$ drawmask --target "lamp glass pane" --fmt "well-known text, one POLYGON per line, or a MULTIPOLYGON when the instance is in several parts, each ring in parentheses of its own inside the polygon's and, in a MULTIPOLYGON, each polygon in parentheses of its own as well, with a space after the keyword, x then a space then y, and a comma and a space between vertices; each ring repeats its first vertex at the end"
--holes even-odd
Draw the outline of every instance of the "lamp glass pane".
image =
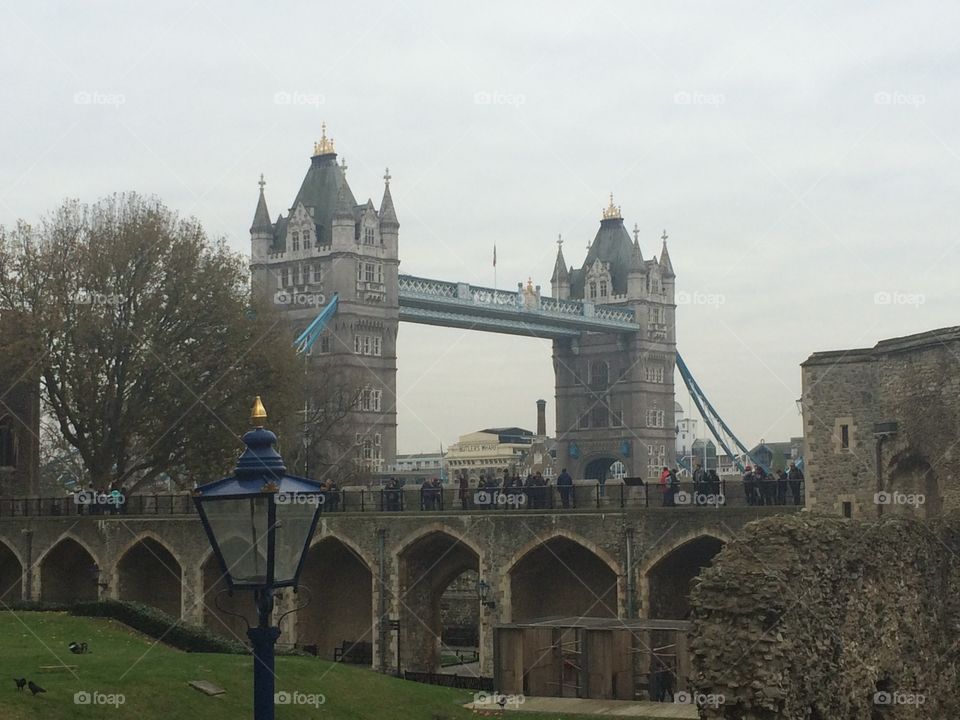
POLYGON ((235 585, 265 585, 267 581, 267 563, 268 511, 270 496, 260 495, 255 497, 223 500, 213 500, 202 503, 208 522, 226 565, 226 569, 235 585))
POLYGON ((281 493, 276 498, 275 565, 275 582, 279 584, 292 582, 299 566, 301 558, 310 539, 310 532, 322 498, 319 494, 303 494, 281 493))

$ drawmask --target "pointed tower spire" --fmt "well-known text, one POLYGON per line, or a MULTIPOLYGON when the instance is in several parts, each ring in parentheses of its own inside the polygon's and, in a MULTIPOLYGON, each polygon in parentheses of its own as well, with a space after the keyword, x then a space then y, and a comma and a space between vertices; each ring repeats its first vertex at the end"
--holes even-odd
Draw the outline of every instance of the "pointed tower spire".
POLYGON ((553 274, 551 278, 551 283, 562 282, 569 282, 569 276, 565 260, 562 251, 562 243, 563 245, 562 235, 558 235, 558 251, 555 263, 553 274))
POLYGON ((260 189, 258 202, 250 232, 255 232, 260 231, 273 232, 273 227, 270 218, 266 203, 264 189, 266 183, 263 174, 261 174, 259 184, 260 189))
POLYGON ((644 263, 638 239, 639 233, 639 228, 637 224, 635 224, 633 229, 634 239, 631 253, 630 264, 630 270, 644 270, 644 263))
POLYGON ((390 189, 390 181, 392 177, 389 171, 387 167, 383 177, 385 184, 384 192, 380 208, 380 218, 381 226, 388 225, 399 227, 399 222, 395 210, 390 189))
POLYGON ((667 248, 667 242, 668 236, 665 229, 661 237, 663 244, 660 259, 661 270, 664 277, 675 277, 675 275, 667 248))
POLYGON ((354 209, 351 202, 348 199, 343 186, 341 186, 338 192, 337 203, 333 217, 335 219, 348 219, 355 222, 354 209))

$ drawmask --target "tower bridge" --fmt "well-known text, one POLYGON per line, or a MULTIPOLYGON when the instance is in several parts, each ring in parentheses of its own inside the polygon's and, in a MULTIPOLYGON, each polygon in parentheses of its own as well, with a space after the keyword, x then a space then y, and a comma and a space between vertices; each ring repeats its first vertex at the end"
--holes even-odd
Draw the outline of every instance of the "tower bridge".
POLYGON ((381 203, 357 202, 325 126, 321 140, 317 142, 301 187, 287 213, 272 218, 268 210, 263 180, 251 229, 251 277, 254 293, 280 304, 298 329, 308 328, 315 319, 315 307, 309 304, 286 304, 290 297, 313 293, 337 298, 336 313, 317 335, 310 362, 353 369, 383 400, 375 407, 354 410, 344 421, 362 439, 358 446, 358 461, 377 473, 396 458, 396 409, 397 337, 401 321, 540 338, 553 342, 557 459, 575 477, 604 480, 613 464, 620 463, 628 476, 654 477, 672 459, 674 442, 675 274, 663 233, 659 253, 644 257, 636 224, 632 239, 612 195, 600 214, 599 227, 579 268, 567 264, 559 240, 549 296, 530 280, 513 291, 399 274, 399 220, 392 196, 390 172, 385 173, 381 203))

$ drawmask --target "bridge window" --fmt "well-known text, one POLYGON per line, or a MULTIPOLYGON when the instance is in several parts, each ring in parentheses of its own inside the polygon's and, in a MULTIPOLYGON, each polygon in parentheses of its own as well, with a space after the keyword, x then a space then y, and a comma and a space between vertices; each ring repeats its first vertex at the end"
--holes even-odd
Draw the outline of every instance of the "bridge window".
POLYGON ((849 425, 843 424, 840 427, 840 443, 842 449, 849 449, 850 445, 849 436, 849 425))
POLYGON ((622 410, 611 411, 611 426, 616 427, 622 427, 623 423, 622 410))
POLYGON ((599 293, 601 297, 606 297, 608 293, 607 285, 606 281, 601 281, 599 285, 599 293))
POLYGON ((377 356, 381 356, 382 352, 382 340, 380 335, 359 334, 355 336, 355 348, 354 353, 362 355, 377 356))
POLYGON ((290 272, 289 268, 282 268, 280 276, 280 287, 286 287, 290 285, 290 272))
POLYGON ((364 245, 375 245, 375 230, 371 227, 365 227, 364 230, 364 245))
POLYGON ((372 470, 379 470, 382 465, 382 456, 381 445, 382 439, 381 434, 377 433, 372 435, 365 436, 360 433, 356 433, 356 442, 357 458, 361 463, 365 467, 372 470))
POLYGON ((662 410, 652 408, 647 410, 646 415, 646 424, 650 427, 664 427, 665 421, 665 412, 662 410))
POLYGON ((313 283, 320 283, 322 279, 322 272, 320 263, 315 263, 311 266, 312 280, 313 283))
POLYGON ((324 333, 320 339, 320 348, 319 352, 322 354, 326 354, 330 352, 331 339, 329 334, 324 333))
POLYGON ((590 365, 590 387, 596 389, 605 389, 609 383, 609 367, 606 361, 596 361, 590 365))
POLYGON ((609 419, 607 407, 599 405, 593 408, 590 414, 591 415, 590 420, 593 427, 600 428, 607 427, 609 419))
POLYGON ((360 410, 366 412, 380 412, 381 408, 382 391, 378 389, 374 389, 367 387, 361 392, 360 401, 360 410))
POLYGON ((589 284, 589 297, 594 300, 597 296, 597 283, 592 280, 589 284))
POLYGON ((645 381, 650 382, 660 383, 664 382, 664 368, 661 366, 645 366, 644 373, 645 381))
POLYGON ((299 232, 292 232, 292 250, 295 252, 300 250, 300 236, 299 232))
POLYGON ((17 467, 17 447, 16 436, 11 419, 7 417, 0 421, 0 467, 17 467))

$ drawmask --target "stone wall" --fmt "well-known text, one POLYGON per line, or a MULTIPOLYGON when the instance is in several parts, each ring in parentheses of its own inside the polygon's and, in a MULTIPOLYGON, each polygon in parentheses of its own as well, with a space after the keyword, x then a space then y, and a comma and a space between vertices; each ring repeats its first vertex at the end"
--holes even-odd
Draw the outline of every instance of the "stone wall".
POLYGON ((691 681, 699 694, 701 718, 812 720, 903 718, 938 720, 960 716, 960 696, 957 692, 957 644, 960 632, 960 513, 928 524, 901 516, 867 522, 804 514, 765 519, 746 526, 736 543, 729 543, 701 575, 690 598, 694 609, 691 647, 693 671, 691 681))
POLYGON ((852 517, 876 517, 897 512, 935 518, 942 509, 960 508, 960 447, 956 446, 960 435, 960 328, 948 328, 912 336, 882 341, 875 348, 815 353, 802 366, 807 506, 816 511, 843 515, 845 502, 852 517), (874 424, 896 420, 899 429, 882 442, 878 480, 874 424), (846 425, 846 448, 841 433, 846 425))

